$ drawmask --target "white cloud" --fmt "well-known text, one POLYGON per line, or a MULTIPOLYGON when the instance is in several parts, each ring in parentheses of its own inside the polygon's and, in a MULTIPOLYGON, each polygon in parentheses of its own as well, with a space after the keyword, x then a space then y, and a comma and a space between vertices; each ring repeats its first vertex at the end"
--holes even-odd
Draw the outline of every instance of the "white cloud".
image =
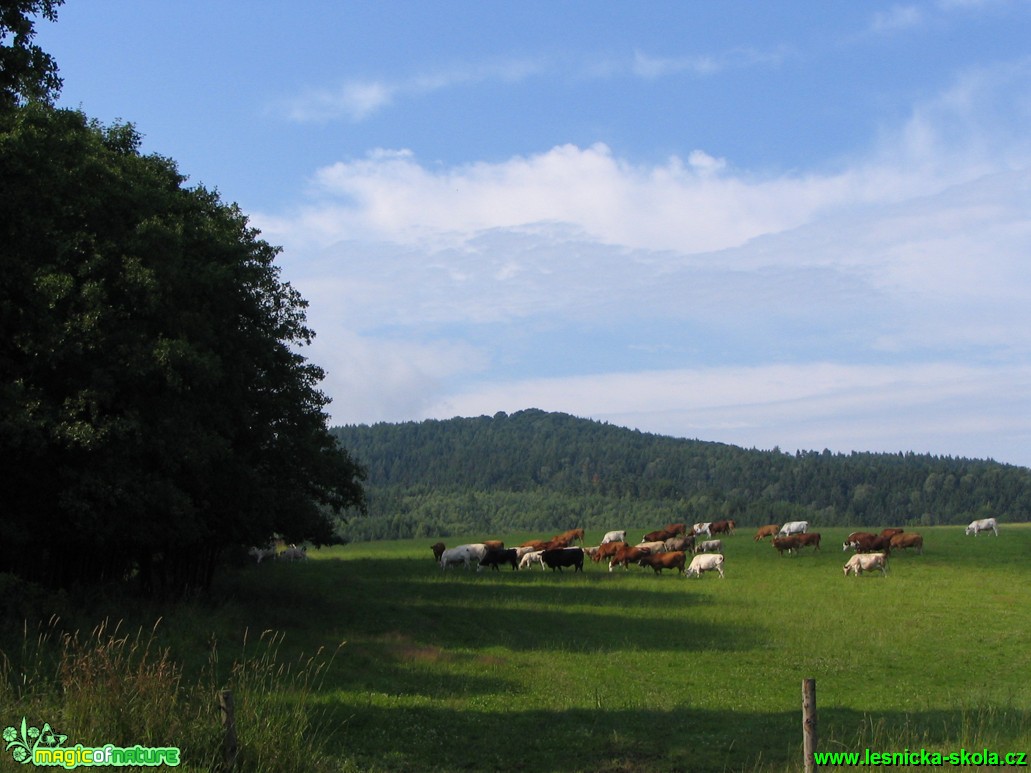
POLYGON ((311 358, 327 368, 335 422, 363 422, 476 414, 535 407, 584 415, 654 431, 762 447, 933 451, 1028 463, 1031 330, 1026 310, 1031 291, 1025 265, 1031 246, 1031 155, 1023 130, 1031 116, 1030 64, 1025 61, 965 72, 942 95, 916 106, 904 125, 886 128, 870 151, 836 168, 776 176, 747 173, 701 149, 651 165, 630 163, 605 145, 564 145, 507 160, 443 167, 422 162, 407 150, 379 150, 317 170, 307 206, 288 216, 254 218, 269 241, 285 244, 285 273, 311 303, 310 321, 319 334, 311 358))
POLYGON ((919 7, 913 5, 897 6, 892 7, 886 11, 881 11, 876 13, 871 24, 872 30, 877 33, 889 33, 912 28, 919 26, 924 21, 924 15, 919 7))

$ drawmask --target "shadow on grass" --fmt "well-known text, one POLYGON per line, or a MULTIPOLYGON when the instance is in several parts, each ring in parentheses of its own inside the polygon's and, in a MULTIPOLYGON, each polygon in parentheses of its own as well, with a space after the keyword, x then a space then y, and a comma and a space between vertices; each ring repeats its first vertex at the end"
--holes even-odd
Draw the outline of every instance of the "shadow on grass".
MULTIPOLYGON (((324 719, 332 726, 329 731, 339 745, 340 755, 363 771, 549 771, 553 773, 588 771, 792 771, 801 769, 801 718, 798 710, 769 713, 710 711, 686 706, 667 710, 646 709, 482 712, 432 708, 384 708, 353 703, 332 705, 324 719)), ((862 752, 869 746, 873 751, 894 752, 924 748, 950 754, 965 743, 969 752, 986 746, 1000 752, 1018 750, 1027 739, 1028 711, 1011 710, 985 713, 946 710, 870 715, 847 709, 820 709, 820 751, 862 752)))

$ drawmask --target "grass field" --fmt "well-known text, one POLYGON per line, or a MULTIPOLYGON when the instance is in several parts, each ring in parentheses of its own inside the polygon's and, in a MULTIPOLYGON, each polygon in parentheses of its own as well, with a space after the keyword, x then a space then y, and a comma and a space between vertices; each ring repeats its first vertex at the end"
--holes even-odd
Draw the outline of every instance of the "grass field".
MULTIPOLYGON (((768 542, 754 543, 747 528, 724 540, 727 576, 690 579, 638 569, 608 573, 604 564, 586 564, 584 574, 544 571, 440 572, 425 540, 358 544, 318 551, 306 563, 249 566, 220 580, 222 601, 173 609, 159 625, 159 638, 190 675, 213 669, 210 654, 216 641, 220 660, 269 645, 260 632, 277 631, 274 702, 303 701, 304 739, 293 739, 298 755, 313 754, 298 770, 405 771, 795 771, 801 769, 801 680, 817 679, 819 751, 928 749, 948 753, 960 748, 1031 752, 1031 525, 1001 525, 1001 536, 964 537, 962 527, 924 528, 925 553, 892 556, 888 576, 842 577, 844 529, 823 529, 823 551, 779 557, 768 542), (292 681, 309 664, 302 690, 292 681)), ((510 545, 538 535, 502 535, 510 545)), ((489 536, 472 534, 449 545, 489 536)))

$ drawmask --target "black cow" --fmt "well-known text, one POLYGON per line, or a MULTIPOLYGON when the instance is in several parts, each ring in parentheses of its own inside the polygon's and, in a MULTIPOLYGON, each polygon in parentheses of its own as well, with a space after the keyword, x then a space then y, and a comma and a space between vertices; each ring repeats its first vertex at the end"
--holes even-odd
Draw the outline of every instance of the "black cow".
POLYGON ((489 548, 484 555, 479 564, 480 567, 489 566, 495 571, 499 571, 499 564, 506 563, 510 564, 513 570, 517 569, 518 563, 517 551, 514 548, 501 550, 493 548, 489 548))
POLYGON ((545 550, 542 554, 542 563, 553 570, 557 568, 561 572, 563 567, 574 566, 576 571, 582 572, 584 559, 584 551, 579 547, 545 550))

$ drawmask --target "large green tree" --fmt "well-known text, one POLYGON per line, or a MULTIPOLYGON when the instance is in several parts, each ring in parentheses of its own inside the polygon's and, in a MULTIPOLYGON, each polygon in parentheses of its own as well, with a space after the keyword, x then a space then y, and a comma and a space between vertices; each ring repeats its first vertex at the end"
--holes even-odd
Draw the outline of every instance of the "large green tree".
POLYGON ((207 584, 225 547, 260 543, 276 531, 292 541, 328 542, 332 537, 332 511, 364 506, 363 471, 326 431, 325 397, 317 387, 324 373, 299 353, 313 335, 305 324, 305 301, 279 276, 276 248, 263 241, 238 209, 202 187, 188 187, 171 159, 140 153, 140 138, 131 125, 99 126, 81 113, 30 102, 0 115, 0 421, 0 501, 4 527, 0 542, 0 569, 56 584, 135 576, 150 590, 174 592, 207 584))
POLYGON ((23 102, 33 100, 49 103, 60 89, 62 84, 56 63, 51 56, 33 43, 35 32, 35 15, 51 21, 56 20, 58 6, 62 4, 64 0, 0 0, 0 109, 9 109, 23 102))

